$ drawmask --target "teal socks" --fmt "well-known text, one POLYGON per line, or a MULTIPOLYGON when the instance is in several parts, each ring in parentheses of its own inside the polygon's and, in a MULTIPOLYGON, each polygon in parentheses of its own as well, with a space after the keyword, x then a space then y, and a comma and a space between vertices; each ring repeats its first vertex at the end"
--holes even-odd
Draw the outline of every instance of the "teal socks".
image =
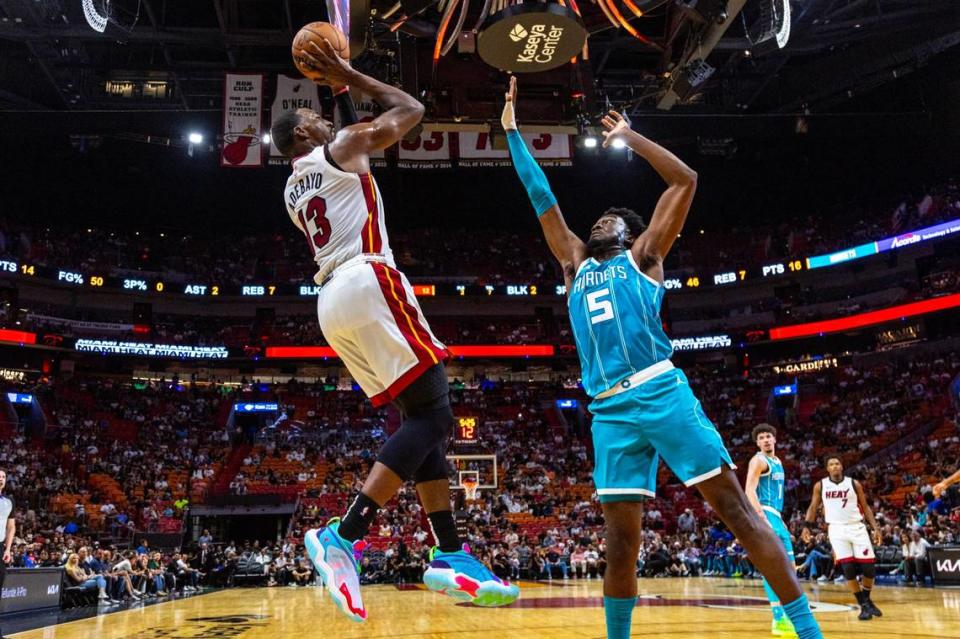
POLYGON ((607 639, 628 639, 631 631, 632 617, 633 611, 636 604, 636 597, 628 598, 618 598, 603 596, 604 608, 606 620, 607 634, 607 639))
POLYGON ((807 597, 803 593, 800 597, 793 601, 784 605, 783 609, 793 625, 799 639, 823 639, 823 636, 817 623, 811 611, 807 597))

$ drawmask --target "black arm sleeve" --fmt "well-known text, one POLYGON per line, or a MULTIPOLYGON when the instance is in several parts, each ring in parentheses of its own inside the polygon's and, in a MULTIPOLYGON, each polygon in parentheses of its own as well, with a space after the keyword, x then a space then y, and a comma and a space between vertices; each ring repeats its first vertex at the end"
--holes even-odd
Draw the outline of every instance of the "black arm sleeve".
POLYGON ((334 97, 336 107, 339 111, 341 119, 341 126, 349 126, 358 122, 358 118, 353 101, 350 95, 348 87, 335 94, 334 97))

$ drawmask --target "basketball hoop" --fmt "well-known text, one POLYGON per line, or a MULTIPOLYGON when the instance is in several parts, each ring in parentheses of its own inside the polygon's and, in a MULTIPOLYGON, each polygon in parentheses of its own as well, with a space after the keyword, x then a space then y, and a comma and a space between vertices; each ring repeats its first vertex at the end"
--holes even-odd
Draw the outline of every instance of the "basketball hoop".
POLYGON ((466 501, 476 501, 479 489, 479 473, 475 471, 460 471, 460 486, 464 491, 466 501))
POLYGON ((479 482, 475 480, 465 479, 461 485, 465 493, 465 497, 467 501, 476 501, 479 487, 479 482))

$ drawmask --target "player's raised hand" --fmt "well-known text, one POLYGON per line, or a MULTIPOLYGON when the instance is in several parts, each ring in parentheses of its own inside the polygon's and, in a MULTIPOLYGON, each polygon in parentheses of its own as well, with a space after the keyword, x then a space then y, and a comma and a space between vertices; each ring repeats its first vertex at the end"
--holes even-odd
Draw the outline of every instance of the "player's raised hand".
POLYGON ((941 481, 936 484, 932 487, 932 490, 934 497, 939 499, 943 493, 948 487, 946 483, 941 481))
POLYGON ((323 79, 325 83, 335 87, 342 87, 350 84, 355 72, 349 64, 339 56, 333 46, 328 39, 324 38, 321 46, 312 40, 308 45, 309 49, 301 49, 301 54, 323 79))
POLYGON ((508 91, 505 95, 505 104, 501 118, 501 123, 505 131, 514 130, 518 129, 515 119, 515 106, 517 98, 517 84, 515 76, 511 76, 508 91))
POLYGON ((604 138, 603 147, 606 148, 617 139, 623 139, 625 132, 630 130, 629 121, 621 114, 614 110, 610 110, 607 115, 602 118, 601 123, 605 129, 602 133, 604 138))

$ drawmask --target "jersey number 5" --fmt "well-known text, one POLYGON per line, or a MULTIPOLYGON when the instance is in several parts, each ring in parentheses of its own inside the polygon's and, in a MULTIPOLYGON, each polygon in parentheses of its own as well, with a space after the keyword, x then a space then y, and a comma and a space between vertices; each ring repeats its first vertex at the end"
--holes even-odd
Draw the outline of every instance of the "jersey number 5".
POLYGON ((610 289, 603 289, 587 294, 586 298, 590 317, 590 322, 594 325, 612 319, 614 315, 612 303, 609 299, 603 299, 611 294, 610 289))
POLYGON ((311 243, 311 247, 314 253, 330 242, 331 225, 326 216, 327 207, 324 198, 316 196, 309 200, 306 206, 299 211, 298 215, 302 226, 311 243))

